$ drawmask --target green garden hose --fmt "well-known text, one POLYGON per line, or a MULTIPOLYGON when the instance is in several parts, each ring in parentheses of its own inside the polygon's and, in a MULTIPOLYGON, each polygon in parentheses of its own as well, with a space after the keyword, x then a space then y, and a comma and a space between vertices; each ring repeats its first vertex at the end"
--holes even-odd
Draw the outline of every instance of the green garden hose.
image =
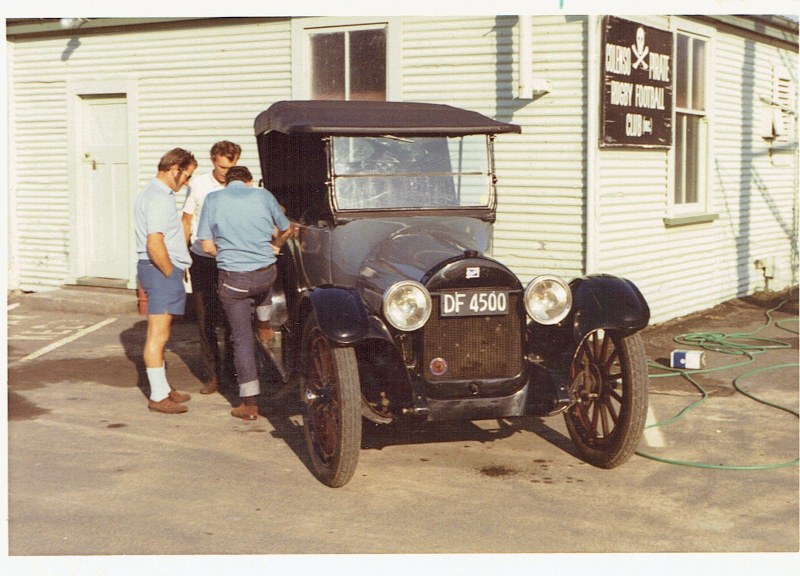
MULTIPOLYGON (((667 425, 680 419, 690 410, 702 404, 708 397, 708 392, 691 376, 744 366, 753 362, 756 356, 772 350, 790 348, 789 344, 780 340, 756 337, 755 335, 774 324, 778 328, 797 334, 798 330, 786 327, 789 322, 798 323, 798 318, 785 319, 776 322, 771 314, 785 304, 788 298, 766 312, 767 320, 765 324, 753 331, 728 334, 713 332, 691 333, 677 336, 672 339, 677 343, 697 347, 705 350, 724 354, 745 356, 746 360, 717 368, 690 370, 673 368, 651 363, 651 367, 665 372, 649 375, 650 379, 681 376, 693 385, 701 394, 700 398, 685 407, 669 419, 649 425, 647 429, 667 425)), ((695 467, 728 470, 763 470, 799 465, 799 459, 773 464, 745 465, 720 465, 698 462, 690 462, 664 458, 636 450, 637 455, 664 463, 695 467)), ((734 379, 733 386, 736 391, 757 402, 788 413, 800 418, 798 412, 787 407, 768 402, 743 389, 740 385, 741 381, 753 375, 769 371, 788 368, 797 368, 800 364, 796 363, 788 363, 759 368, 743 373, 734 379)))

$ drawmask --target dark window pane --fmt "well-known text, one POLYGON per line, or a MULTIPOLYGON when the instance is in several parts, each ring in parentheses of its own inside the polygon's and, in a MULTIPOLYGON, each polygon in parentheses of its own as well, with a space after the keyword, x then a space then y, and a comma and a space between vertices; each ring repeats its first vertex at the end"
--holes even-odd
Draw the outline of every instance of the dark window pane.
POLYGON ((311 84, 311 98, 319 100, 345 100, 345 40, 344 33, 332 33, 330 34, 314 34, 310 36, 311 84))
POLYGON ((683 204, 685 189, 684 183, 685 179, 685 145, 686 123, 686 117, 684 114, 676 113, 675 132, 674 147, 675 145, 675 176, 674 181, 675 185, 674 200, 674 204, 683 204))
POLYGON ((677 36, 676 55, 677 63, 675 68, 676 72, 676 84, 675 88, 676 96, 676 105, 680 108, 685 108, 689 106, 688 82, 688 76, 691 72, 689 61, 689 37, 679 34, 677 36))
POLYGON ((386 41, 384 29, 370 30, 354 31, 350 33, 350 98, 354 100, 386 100, 386 41))
POLYGON ((698 202, 698 193, 700 185, 700 163, 703 140, 703 125, 701 118, 694 116, 686 117, 686 165, 685 169, 686 173, 686 182, 685 187, 684 202, 688 204, 698 202))

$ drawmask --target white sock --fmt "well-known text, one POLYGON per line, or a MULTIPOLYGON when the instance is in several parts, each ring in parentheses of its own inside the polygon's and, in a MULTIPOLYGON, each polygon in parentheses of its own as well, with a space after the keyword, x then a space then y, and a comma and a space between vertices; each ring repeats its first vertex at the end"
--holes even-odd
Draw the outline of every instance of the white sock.
POLYGON ((146 370, 151 391, 150 395, 150 399, 156 402, 161 401, 169 395, 171 389, 167 381, 165 367, 163 364, 160 368, 151 368, 147 367, 146 370))

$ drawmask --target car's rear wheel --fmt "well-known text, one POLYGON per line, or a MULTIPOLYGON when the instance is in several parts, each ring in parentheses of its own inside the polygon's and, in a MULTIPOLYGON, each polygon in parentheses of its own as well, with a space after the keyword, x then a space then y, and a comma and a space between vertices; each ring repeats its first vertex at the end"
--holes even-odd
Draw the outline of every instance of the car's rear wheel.
POLYGON ((313 312, 306 325, 303 338, 303 348, 305 364, 305 372, 301 387, 301 397, 305 437, 315 476, 326 485, 333 487, 342 487, 351 479, 355 471, 360 450, 362 429, 360 384, 356 354, 352 347, 333 347, 319 327, 313 312))
POLYGON ((600 330, 588 334, 577 349, 570 370, 571 387, 570 392, 573 402, 564 414, 567 428, 581 458, 594 465, 603 468, 613 468, 625 462, 635 451, 642 434, 646 418, 648 374, 644 349, 641 337, 638 333, 624 337, 612 330, 600 330))

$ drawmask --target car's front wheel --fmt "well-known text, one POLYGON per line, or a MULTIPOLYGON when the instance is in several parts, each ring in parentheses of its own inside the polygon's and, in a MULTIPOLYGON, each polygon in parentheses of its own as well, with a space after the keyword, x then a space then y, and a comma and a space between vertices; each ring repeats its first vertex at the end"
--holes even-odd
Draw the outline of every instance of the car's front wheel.
POLYGON ((567 428, 579 454, 585 461, 602 468, 613 468, 625 462, 635 451, 642 434, 646 418, 648 377, 645 352, 641 337, 638 333, 624 337, 614 331, 601 329, 588 334, 578 348, 573 359, 570 372, 572 403, 564 414, 567 428))
POLYGON ((301 387, 301 396, 305 438, 315 475, 323 483, 332 487, 341 487, 351 479, 355 471, 360 450, 362 429, 360 381, 355 351, 352 347, 333 347, 321 330, 313 313, 311 313, 303 334, 303 352, 305 363, 305 372, 301 387))

